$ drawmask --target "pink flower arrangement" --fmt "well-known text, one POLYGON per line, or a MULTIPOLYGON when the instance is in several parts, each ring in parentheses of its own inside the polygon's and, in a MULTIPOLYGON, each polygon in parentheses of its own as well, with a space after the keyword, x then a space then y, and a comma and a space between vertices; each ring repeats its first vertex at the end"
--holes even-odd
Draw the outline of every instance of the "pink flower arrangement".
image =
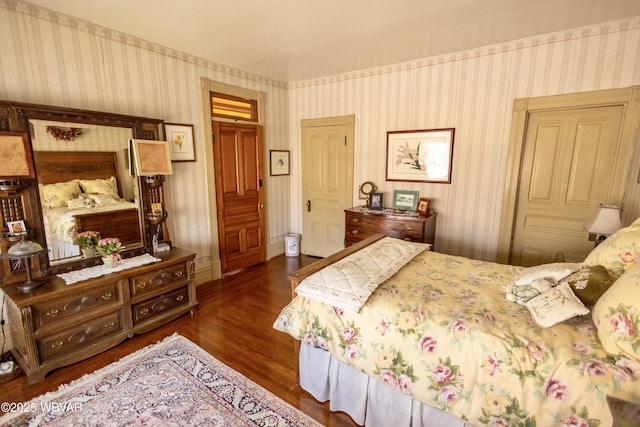
POLYGON ((99 232, 93 231, 85 231, 77 234, 74 240, 74 244, 75 244, 82 248, 91 248, 95 247, 98 243, 101 237, 99 232))
POLYGON ((104 257, 116 255, 120 258, 118 254, 121 248, 121 241, 117 238, 104 238, 99 240, 96 249, 99 254, 104 257))

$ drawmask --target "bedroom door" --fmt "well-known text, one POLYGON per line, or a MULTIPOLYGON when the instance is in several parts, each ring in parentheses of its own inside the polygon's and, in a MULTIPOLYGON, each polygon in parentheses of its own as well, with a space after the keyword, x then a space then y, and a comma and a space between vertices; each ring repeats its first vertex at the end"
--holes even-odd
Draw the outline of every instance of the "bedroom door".
POLYGON ((352 207, 353 188, 354 116, 302 120, 302 227, 301 252, 308 255, 324 257, 344 249, 345 209, 352 207))
POLYGON ((584 108, 530 113, 527 126, 517 203, 511 262, 515 265, 530 266, 553 262, 581 262, 593 248, 593 242, 586 238, 583 226, 600 203, 606 203, 610 200, 611 184, 617 174, 626 173, 615 168, 619 153, 618 140, 624 107, 619 106, 584 108))
POLYGON ((213 122, 215 179, 220 256, 222 273, 226 273, 244 268, 265 261, 266 257, 264 209, 262 127, 253 125, 242 125, 229 123, 213 122))

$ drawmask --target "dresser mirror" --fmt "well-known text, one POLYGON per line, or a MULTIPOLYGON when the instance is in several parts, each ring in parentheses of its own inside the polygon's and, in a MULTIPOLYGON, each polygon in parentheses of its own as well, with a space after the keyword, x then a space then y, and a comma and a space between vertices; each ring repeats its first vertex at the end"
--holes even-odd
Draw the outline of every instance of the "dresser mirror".
POLYGON ((146 184, 132 174, 129 139, 159 139, 159 120, 74 109, 1 101, 0 106, 0 130, 13 130, 29 132, 37 178, 22 191, 33 193, 31 197, 21 199, 32 205, 31 200, 37 200, 36 206, 22 206, 3 215, 16 215, 2 220, 24 220, 30 228, 30 239, 37 241, 47 249, 47 255, 40 259, 40 270, 54 273, 99 264, 100 257, 87 257, 74 242, 77 232, 98 231, 102 237, 118 237, 124 246, 123 256, 146 252, 151 247, 151 232, 146 213, 152 200, 147 200, 146 184))

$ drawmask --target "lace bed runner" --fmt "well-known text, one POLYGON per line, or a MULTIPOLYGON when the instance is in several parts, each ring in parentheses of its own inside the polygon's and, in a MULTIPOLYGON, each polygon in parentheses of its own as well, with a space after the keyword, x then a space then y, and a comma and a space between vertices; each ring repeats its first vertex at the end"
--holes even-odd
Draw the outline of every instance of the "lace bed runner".
POLYGON ((144 254, 142 255, 125 259, 115 267, 108 268, 103 265, 96 266, 73 271, 56 275, 64 280, 68 286, 77 282, 106 275, 112 273, 152 263, 160 261, 162 260, 149 254, 144 254))

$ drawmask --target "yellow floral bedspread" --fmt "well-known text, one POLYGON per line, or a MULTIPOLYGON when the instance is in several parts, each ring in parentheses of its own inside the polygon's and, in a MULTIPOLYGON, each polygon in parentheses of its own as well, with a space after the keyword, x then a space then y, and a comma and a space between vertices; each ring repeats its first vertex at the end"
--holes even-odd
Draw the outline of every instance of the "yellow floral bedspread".
POLYGON ((389 280, 379 286, 359 313, 352 313, 303 297, 297 297, 283 309, 273 326, 307 344, 331 351, 340 360, 404 393, 475 425, 524 426, 610 426, 612 420, 606 401, 606 394, 640 404, 640 363, 623 357, 613 357, 603 350, 590 314, 544 329, 535 324, 526 308, 505 299, 505 287, 520 268, 425 251, 410 262, 389 280))

